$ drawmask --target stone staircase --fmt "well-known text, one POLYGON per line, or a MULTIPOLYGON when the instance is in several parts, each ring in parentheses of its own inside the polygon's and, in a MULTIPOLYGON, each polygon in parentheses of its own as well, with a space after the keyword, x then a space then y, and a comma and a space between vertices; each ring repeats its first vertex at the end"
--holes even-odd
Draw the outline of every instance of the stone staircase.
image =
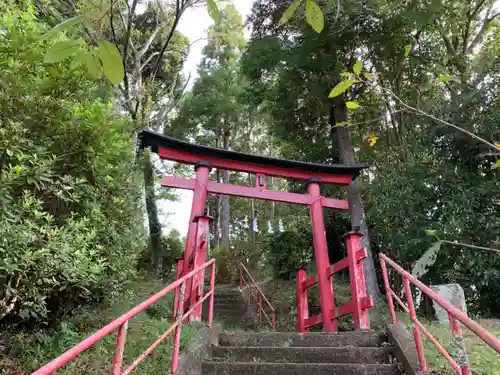
POLYGON ((210 359, 202 362, 202 375, 303 375, 307 374, 316 375, 402 375, 399 366, 392 359, 393 348, 386 343, 385 336, 371 331, 336 333, 332 334, 316 333, 301 334, 297 333, 246 333, 222 334, 219 338, 219 346, 212 347, 210 359))
MULTIPOLYGON (((224 333, 219 336, 218 345, 210 348, 208 358, 202 362, 202 375, 369 375, 402 375, 400 367, 393 359, 393 347, 387 343, 387 339, 385 335, 371 331, 353 331, 329 334, 325 333, 266 332, 224 333)), ((246 311, 245 301, 237 288, 228 287, 217 287, 214 299, 214 319, 225 328, 240 327, 246 311)))
MULTIPOLYGON (((225 328, 238 327, 246 311, 246 304, 239 290, 233 286, 217 286, 214 296, 214 318, 216 322, 220 324, 225 328)), ((204 316, 208 311, 208 300, 203 308, 204 316)), ((206 322, 206 316, 202 317, 206 322)))

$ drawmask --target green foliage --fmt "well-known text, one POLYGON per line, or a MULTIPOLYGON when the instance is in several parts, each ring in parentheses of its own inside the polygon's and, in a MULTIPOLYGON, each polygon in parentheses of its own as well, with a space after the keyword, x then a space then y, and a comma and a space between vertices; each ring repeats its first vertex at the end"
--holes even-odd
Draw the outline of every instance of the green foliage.
POLYGON ((331 91, 329 95, 330 99, 338 96, 347 91, 355 82, 355 81, 350 79, 346 79, 338 83, 331 91))
POLYGON ((321 9, 314 0, 306 0, 306 20, 317 33, 319 33, 323 30, 324 26, 324 18, 323 13, 321 9))
POLYGON ((209 14, 214 21, 215 23, 219 23, 221 18, 220 11, 215 1, 216 0, 207 0, 207 7, 209 14))
MULTIPOLYGON (((115 298, 107 299, 99 305, 80 308, 70 317, 64 317, 63 321, 55 328, 28 331, 6 328, 0 332, 0 344, 4 348, 3 354, 8 355, 10 362, 5 366, 2 361, 2 367, 15 373, 33 371, 70 348, 103 326, 165 287, 165 281, 156 280, 150 275, 145 274, 129 283, 126 289, 115 298)), ((127 333, 127 342, 124 353, 124 364, 128 365, 171 326, 172 292, 146 311, 139 314, 129 322, 127 333)), ((63 375, 109 374, 109 364, 116 346, 116 335, 110 335, 69 363, 58 372, 63 375)), ((154 375, 164 372, 171 364, 173 340, 172 336, 161 345, 137 368, 141 374, 154 375)), ((196 341, 199 327, 183 324, 181 332, 181 353, 189 350, 196 341)))
POLYGON ((98 42, 98 55, 101 61, 104 74, 109 81, 114 84, 118 84, 123 79, 124 75, 124 68, 122 62, 120 53, 116 45, 107 41, 103 40, 98 42))
MULTIPOLYGON (((324 15, 322 10, 314 0, 305 0, 305 13, 307 23, 318 33, 321 33, 324 27, 324 15)), ((282 25, 286 24, 293 16, 296 12, 298 8, 303 2, 304 0, 294 0, 286 9, 281 16, 278 24, 282 25)))
POLYGON ((132 127, 129 121, 114 114, 109 99, 112 92, 108 86, 99 86, 85 78, 81 69, 70 70, 66 61, 53 65, 44 64, 44 59, 58 41, 40 39, 44 26, 37 22, 33 13, 29 12, 9 12, 3 15, 0 22, 5 31, 0 40, 0 68, 2 72, 0 98, 0 222, 0 318, 22 320, 53 321, 85 300, 99 300, 103 293, 114 294, 125 280, 135 273, 137 257, 145 246, 139 179, 133 169, 133 144, 130 136, 132 127))
MULTIPOLYGON (((85 61, 89 76, 96 79, 100 77, 101 68, 94 56, 94 49, 92 45, 88 45, 84 39, 70 39, 57 42, 47 51, 44 61, 47 63, 58 63, 70 57, 77 55, 73 61, 73 66, 81 66, 81 62, 85 61)), ((96 54, 102 64, 102 69, 106 78, 113 84, 118 84, 124 79, 124 68, 120 52, 115 44, 103 39, 104 40, 98 40, 96 54)), ((100 24, 105 13, 108 12, 108 8, 101 9, 96 6, 88 14, 75 16, 67 19, 61 22, 42 35, 39 39, 46 40, 55 38, 58 34, 75 26, 84 24, 91 25, 97 29, 101 28, 100 24)))
POLYGON ((275 277, 282 279, 287 279, 292 278, 298 268, 306 266, 310 263, 314 252, 312 246, 312 240, 308 231, 303 231, 288 230, 275 234, 268 235, 265 252, 266 260, 273 268, 275 277))
POLYGON ((411 274, 417 279, 421 278, 424 274, 428 272, 431 267, 435 264, 439 251, 443 242, 439 241, 433 244, 417 261, 413 266, 411 274))
POLYGON ((287 23, 293 16, 303 1, 304 0, 294 0, 290 6, 284 11, 280 19, 279 23, 282 25, 287 23))

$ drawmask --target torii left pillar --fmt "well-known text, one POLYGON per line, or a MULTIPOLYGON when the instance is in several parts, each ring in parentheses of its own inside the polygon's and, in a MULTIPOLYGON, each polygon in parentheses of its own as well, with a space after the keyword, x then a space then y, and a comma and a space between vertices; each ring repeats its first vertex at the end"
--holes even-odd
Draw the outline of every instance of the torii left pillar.
MULTIPOLYGON (((195 171, 196 173, 191 212, 189 226, 187 235, 183 261, 183 270, 182 275, 185 275, 194 269, 196 240, 198 224, 198 222, 195 218, 204 216, 204 214, 207 196, 207 186, 209 179, 209 175, 212 168, 212 164, 207 162, 199 162, 195 164, 195 171)), ((191 298, 191 287, 190 283, 186 283, 185 296, 184 301, 189 301, 191 298)))

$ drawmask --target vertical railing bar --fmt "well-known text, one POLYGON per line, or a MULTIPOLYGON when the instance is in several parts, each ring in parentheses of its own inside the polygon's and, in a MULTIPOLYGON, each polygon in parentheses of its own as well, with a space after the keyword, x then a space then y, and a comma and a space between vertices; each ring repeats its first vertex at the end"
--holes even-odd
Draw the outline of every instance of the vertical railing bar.
POLYGON ((214 301, 215 287, 215 263, 213 263, 211 268, 210 281, 210 289, 211 293, 209 305, 208 322, 207 322, 209 326, 212 326, 213 320, 214 301))
POLYGON ((126 341, 126 337, 128 326, 128 321, 127 321, 121 325, 118 332, 117 341, 114 357, 112 375, 121 375, 121 371, 125 345, 126 341))
POLYGON ((422 339, 419 327, 414 323, 417 319, 416 313, 414 305, 410 282, 407 278, 403 276, 403 281, 405 293, 407 301, 407 305, 409 310, 409 314, 412 322, 413 333, 420 365, 420 369, 423 373, 428 371, 427 364, 424 353, 422 339))
POLYGON ((469 375, 471 372, 469 365, 468 357, 466 348, 460 324, 452 315, 448 313, 449 322, 453 335, 453 343, 457 351, 456 360, 457 363, 460 368, 461 375, 469 375))
POLYGON ((387 267, 385 260, 382 258, 380 258, 380 263, 382 271, 383 279, 386 291, 387 300, 391 317, 391 321, 393 324, 396 323, 396 316, 394 304, 390 286, 387 267))
POLYGON ((174 337, 174 343, 172 351, 172 373, 174 374, 178 368, 180 345, 181 333, 183 313, 184 301, 186 285, 186 282, 189 282, 189 280, 185 280, 180 287, 179 306, 177 314, 177 326, 175 330, 174 337))
POLYGON ((262 299, 260 291, 258 291, 258 297, 259 315, 259 320, 260 328, 262 328, 262 322, 263 324, 262 315, 263 308, 262 305, 262 299))

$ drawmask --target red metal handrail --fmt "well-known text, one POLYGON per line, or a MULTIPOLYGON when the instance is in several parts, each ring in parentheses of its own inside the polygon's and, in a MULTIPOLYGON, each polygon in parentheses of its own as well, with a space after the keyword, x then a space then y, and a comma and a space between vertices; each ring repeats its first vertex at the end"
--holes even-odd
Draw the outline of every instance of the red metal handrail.
POLYGON ((276 313, 274 308, 262 291, 248 270, 242 262, 240 262, 240 288, 242 291, 244 283, 246 284, 249 298, 256 300, 259 310, 259 314, 260 328, 263 324, 263 315, 271 325, 275 331, 276 329, 276 313), (271 310, 271 320, 265 311, 263 305, 263 300, 271 310), (253 296, 252 289, 254 286, 257 291, 257 296, 253 296), (248 277, 250 282, 249 284, 245 278, 245 273, 248 277))
MULTIPOLYGON (((213 318, 214 290, 215 278, 215 260, 213 259, 196 268, 146 300, 82 341, 32 374, 33 375, 49 375, 59 369, 105 337, 118 329, 117 343, 113 363, 112 375, 128 375, 161 343, 169 337, 174 331, 174 343, 172 351, 172 373, 176 372, 178 365, 182 322, 183 322, 195 311, 198 306, 202 306, 203 302, 209 298, 210 300, 208 319, 207 324, 211 326, 213 318), (194 304, 190 308, 185 314, 182 310, 182 303, 180 303, 178 311, 177 319, 167 331, 158 337, 156 341, 150 346, 130 365, 122 372, 122 362, 128 324, 129 320, 155 303, 167 294, 179 287, 183 290, 186 283, 191 281, 194 276, 198 273, 202 273, 207 267, 211 267, 210 282, 210 291, 201 298, 194 304)), ((181 291, 181 300, 184 294, 181 291)))
POLYGON ((489 346, 500 354, 500 340, 467 316, 467 314, 454 307, 438 294, 410 274, 384 254, 379 254, 382 271, 392 323, 396 322, 396 317, 393 299, 398 303, 405 312, 409 314, 413 325, 413 333, 415 342, 421 371, 427 372, 428 368, 423 349, 421 332, 434 344, 439 352, 450 364, 458 374, 465 375, 469 375, 471 372, 463 337, 460 326, 461 323, 473 332, 489 346), (441 307, 447 311, 456 346, 458 350, 458 363, 421 323, 417 317, 413 301, 413 297, 410 282, 421 290, 426 295, 438 303, 441 307), (407 305, 405 305, 395 292, 391 289, 387 270, 387 263, 398 273, 402 276, 407 305))

